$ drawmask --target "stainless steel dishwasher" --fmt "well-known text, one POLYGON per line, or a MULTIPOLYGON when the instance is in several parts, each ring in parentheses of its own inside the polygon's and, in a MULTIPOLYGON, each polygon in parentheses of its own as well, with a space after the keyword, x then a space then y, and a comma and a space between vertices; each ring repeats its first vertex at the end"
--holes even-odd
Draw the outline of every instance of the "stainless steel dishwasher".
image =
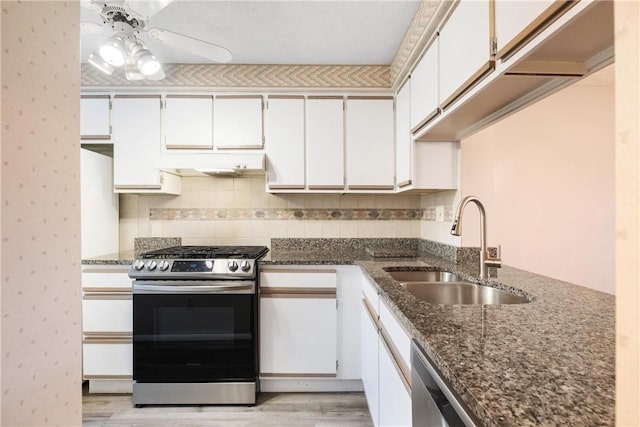
POLYGON ((477 425, 473 418, 457 399, 436 371, 418 344, 412 340, 411 362, 412 366, 411 372, 412 382, 412 427, 473 427, 477 425))

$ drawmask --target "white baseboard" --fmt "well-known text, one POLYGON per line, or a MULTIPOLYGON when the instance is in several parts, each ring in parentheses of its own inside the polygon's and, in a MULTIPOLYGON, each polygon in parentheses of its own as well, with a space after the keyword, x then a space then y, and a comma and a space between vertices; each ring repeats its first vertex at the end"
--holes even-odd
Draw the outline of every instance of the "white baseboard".
POLYGON ((363 382, 359 379, 354 379, 350 380, 344 379, 308 378, 270 378, 260 379, 260 391, 265 392, 363 392, 363 382))
POLYGON ((97 379, 93 380, 89 380, 89 393, 121 394, 131 394, 133 387, 133 381, 124 379, 97 379))

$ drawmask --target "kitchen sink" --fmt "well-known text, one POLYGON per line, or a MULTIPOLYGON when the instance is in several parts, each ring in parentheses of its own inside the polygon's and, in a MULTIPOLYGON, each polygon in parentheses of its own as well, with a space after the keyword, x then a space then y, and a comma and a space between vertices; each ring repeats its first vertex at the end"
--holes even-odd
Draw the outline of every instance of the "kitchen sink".
POLYGON ((391 277, 400 282, 400 285, 417 298, 430 303, 446 305, 475 305, 498 304, 517 304, 530 302, 526 297, 491 287, 472 282, 450 272, 433 270, 396 270, 387 272, 391 277))

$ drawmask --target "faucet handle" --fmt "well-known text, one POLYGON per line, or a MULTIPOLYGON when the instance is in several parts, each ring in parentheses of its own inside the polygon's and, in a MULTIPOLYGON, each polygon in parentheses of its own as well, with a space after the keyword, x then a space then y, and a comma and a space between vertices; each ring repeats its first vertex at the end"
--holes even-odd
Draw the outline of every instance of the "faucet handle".
POLYGON ((501 259, 501 245, 498 245, 497 250, 497 255, 494 257, 490 255, 488 249, 487 252, 487 258, 485 261, 485 265, 488 267, 493 267, 500 268, 502 264, 501 259))

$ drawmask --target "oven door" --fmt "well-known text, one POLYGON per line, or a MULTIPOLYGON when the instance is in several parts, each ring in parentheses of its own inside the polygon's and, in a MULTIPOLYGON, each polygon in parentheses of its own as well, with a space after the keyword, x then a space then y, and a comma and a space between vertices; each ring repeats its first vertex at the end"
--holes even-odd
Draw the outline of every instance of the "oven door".
POLYGON ((134 288, 133 303, 133 377, 136 382, 232 382, 253 381, 257 378, 256 301, 255 292, 235 293, 224 290, 218 293, 209 289, 196 294, 198 286, 191 282, 178 291, 173 287, 153 291, 134 288))

